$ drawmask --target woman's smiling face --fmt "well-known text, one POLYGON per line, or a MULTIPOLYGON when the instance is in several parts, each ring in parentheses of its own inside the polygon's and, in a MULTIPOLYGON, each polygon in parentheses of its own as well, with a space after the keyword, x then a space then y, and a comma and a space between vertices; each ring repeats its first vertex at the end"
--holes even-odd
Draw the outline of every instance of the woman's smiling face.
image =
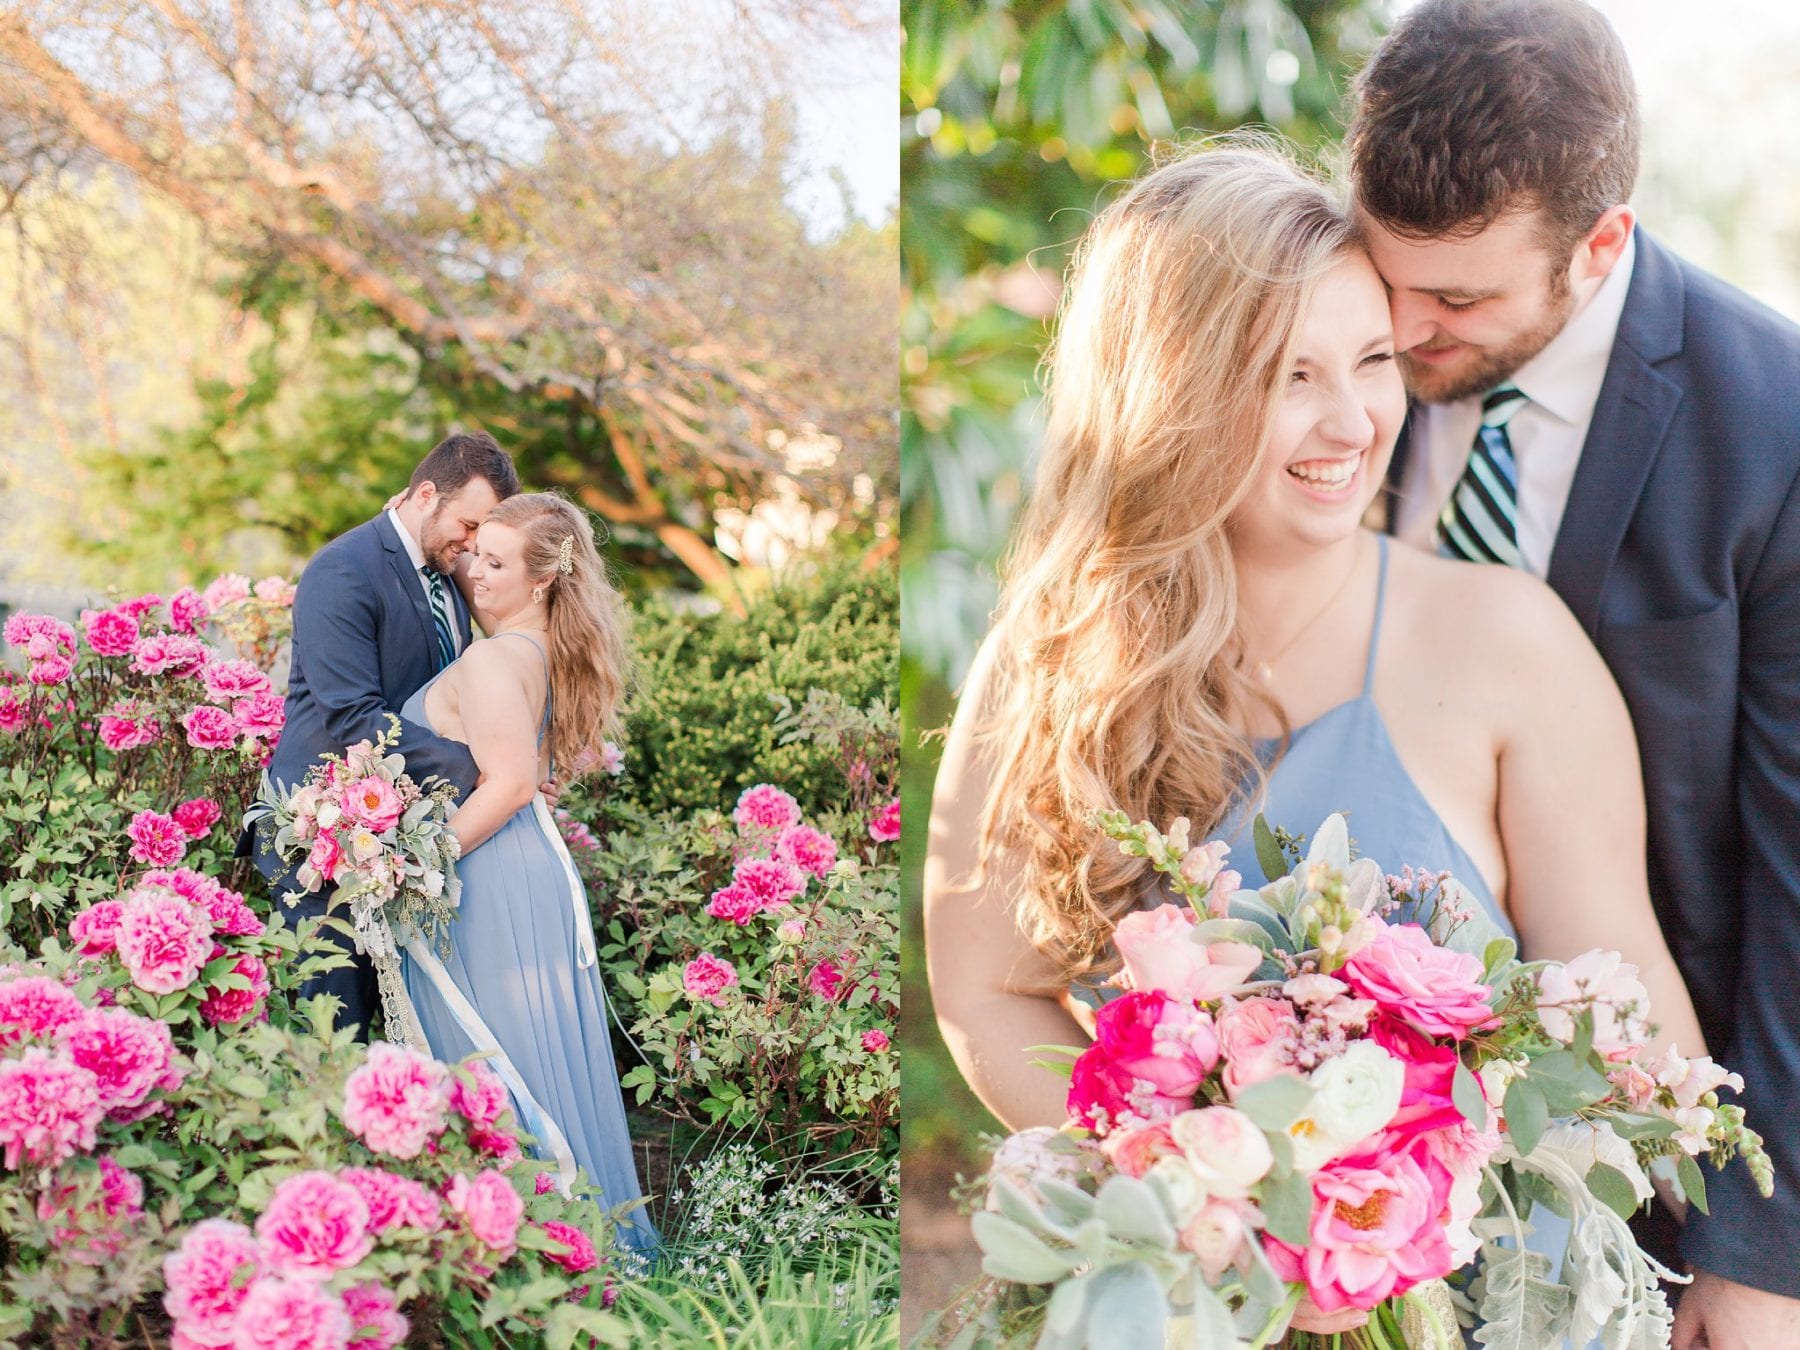
POLYGON ((469 573, 473 608, 486 619, 502 624, 535 605, 531 594, 541 580, 529 576, 524 565, 524 538, 520 531, 504 524, 485 522, 478 529, 469 573))

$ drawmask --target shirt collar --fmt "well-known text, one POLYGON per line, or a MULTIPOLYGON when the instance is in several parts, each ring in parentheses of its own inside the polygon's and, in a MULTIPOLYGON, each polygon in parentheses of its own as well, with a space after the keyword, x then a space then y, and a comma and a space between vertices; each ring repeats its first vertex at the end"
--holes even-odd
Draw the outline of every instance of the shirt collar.
POLYGON ((1635 233, 1600 287, 1569 320, 1555 338, 1516 372, 1511 381, 1535 404, 1565 422, 1575 426, 1590 417, 1606 373, 1635 262, 1635 233))
POLYGON ((415 571, 421 571, 427 566, 421 546, 401 519, 396 510, 390 508, 385 513, 395 529, 415 571))

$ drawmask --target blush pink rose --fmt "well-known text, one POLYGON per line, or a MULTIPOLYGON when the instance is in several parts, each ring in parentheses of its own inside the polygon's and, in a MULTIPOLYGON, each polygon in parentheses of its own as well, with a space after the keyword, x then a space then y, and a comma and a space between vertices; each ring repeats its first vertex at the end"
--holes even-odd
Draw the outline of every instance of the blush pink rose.
POLYGON ((104 1110, 95 1076, 63 1056, 32 1045, 17 1058, 0 1061, 0 1139, 6 1168, 18 1171, 22 1164, 57 1166, 77 1151, 91 1151, 104 1110))
POLYGON ((1219 1059, 1220 1045, 1210 1015, 1156 991, 1133 991, 1107 1003, 1096 1016, 1096 1043, 1125 1073, 1152 1084, 1159 1094, 1170 1097, 1192 1097, 1219 1059))
POLYGON ((1283 1000, 1259 996, 1243 999, 1228 999, 1217 1013, 1216 1028, 1223 1061, 1222 1078, 1228 1094, 1234 1098, 1243 1088, 1282 1074, 1298 1075, 1295 1058, 1299 1040, 1300 1022, 1292 1006, 1283 1000))
POLYGON ((683 974, 683 988, 691 998, 708 1000, 716 1006, 725 1006, 725 990, 738 984, 738 976, 733 964, 704 951, 685 966, 683 974))
POLYGON ((352 1073, 346 1083, 342 1117, 346 1126, 374 1151, 403 1159, 418 1157, 432 1137, 444 1131, 447 1122, 449 1075, 443 1064, 397 1045, 383 1042, 371 1046, 366 1061, 352 1073))
POLYGON ((81 1022, 87 1012, 85 1005, 60 982, 44 976, 23 976, 10 979, 0 986, 0 1046, 9 1046, 27 1039, 49 1040, 81 1022))
POLYGON ((256 1279, 238 1310, 234 1326, 233 1350, 343 1350, 350 1345, 352 1322, 341 1298, 313 1281, 265 1275, 256 1279))
POLYGON ((200 704, 192 708, 181 720, 189 744, 195 748, 211 750, 227 748, 234 744, 238 733, 238 727, 232 715, 223 709, 209 704, 200 704))
POLYGON ((230 1346, 236 1316, 261 1268, 256 1241, 247 1228, 237 1223, 217 1218, 203 1220, 186 1232, 178 1249, 164 1258, 163 1269, 166 1291, 162 1302, 178 1329, 195 1345, 230 1346))
POLYGON ((1475 957, 1435 945, 1424 929, 1414 924, 1382 925, 1348 960, 1338 974, 1357 993, 1376 1002, 1382 1010, 1428 1034, 1463 1039, 1471 1029, 1492 1023, 1493 1015, 1487 1004, 1490 988, 1481 982, 1483 963, 1475 957))
POLYGON ((1326 1314, 1350 1308, 1365 1310, 1424 1281, 1443 1276, 1454 1268, 1442 1221, 1449 1202, 1452 1180, 1449 1171, 1422 1146, 1401 1152, 1363 1155, 1330 1161, 1313 1175, 1314 1208, 1309 1228, 1310 1244, 1303 1250, 1266 1236, 1265 1248, 1276 1273, 1289 1282, 1303 1282, 1312 1301, 1326 1314))
POLYGON ((162 995, 190 986, 209 957, 213 946, 213 929, 209 917, 181 896, 162 886, 140 885, 124 899, 116 936, 118 955, 139 988, 162 995))
POLYGON ((1209 1197, 1182 1227, 1179 1234, 1180 1245, 1196 1255, 1208 1280, 1215 1281, 1230 1267, 1237 1264, 1247 1255, 1247 1243, 1256 1221, 1255 1207, 1246 1200, 1226 1198, 1214 1195, 1209 1197))
POLYGON ((772 852, 773 858, 821 879, 829 873, 837 858, 836 842, 822 832, 805 825, 793 825, 782 831, 776 841, 772 852))
POLYGON ((369 1208, 356 1187, 326 1171, 308 1171, 286 1178, 277 1185, 255 1227, 265 1268, 293 1277, 323 1282, 361 1262, 373 1249, 369 1208))
POLYGON ((1170 1132, 1170 1120, 1164 1119, 1155 1123, 1114 1129, 1102 1140, 1102 1150, 1113 1166, 1126 1175, 1136 1178, 1144 1176, 1155 1163, 1166 1157, 1178 1157, 1182 1153, 1170 1132))
POLYGON ((791 795, 770 784, 757 784, 741 793, 734 809, 733 818, 740 831, 764 831, 773 833, 799 823, 801 815, 797 802, 791 795))
POLYGON ((138 812, 127 825, 126 832, 133 843, 129 856, 153 867, 169 867, 180 861, 186 847, 188 836, 171 816, 147 810, 138 812))
POLYGON ((1182 1113, 1169 1123, 1170 1133, 1209 1195, 1230 1199, 1244 1199, 1273 1167, 1273 1155, 1266 1136, 1247 1116, 1231 1107, 1213 1106, 1182 1113))
POLYGON ((139 625, 136 617, 115 609, 104 611, 83 611, 81 618, 90 649, 103 656, 118 656, 130 653, 139 636, 139 625))
POLYGON ((524 1202, 502 1172, 489 1169, 472 1179, 464 1175, 455 1176, 446 1194, 446 1201, 450 1209, 460 1215, 474 1236, 484 1245, 503 1256, 511 1254, 515 1248, 519 1226, 524 1214, 524 1202))
POLYGON ((1260 950, 1252 945, 1235 942, 1196 943, 1191 939, 1196 922, 1186 905, 1167 904, 1126 914, 1115 927, 1114 939, 1132 989, 1161 991, 1176 999, 1187 1001, 1214 1001, 1243 983, 1264 959, 1260 950))
POLYGON ((895 842, 901 838, 901 803, 899 798, 895 798, 879 809, 871 819, 869 830, 871 838, 878 842, 895 842))

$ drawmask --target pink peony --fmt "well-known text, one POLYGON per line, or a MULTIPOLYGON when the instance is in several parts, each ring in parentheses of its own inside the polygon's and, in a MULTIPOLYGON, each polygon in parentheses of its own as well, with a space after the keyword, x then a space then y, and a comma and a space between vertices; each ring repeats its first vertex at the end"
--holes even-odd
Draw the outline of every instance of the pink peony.
POLYGON ((828 874, 837 859, 837 844, 827 835, 806 825, 793 825, 782 831, 776 840, 772 851, 774 859, 822 879, 828 874))
POLYGON ((72 676, 74 665, 73 658, 60 655, 53 655, 43 660, 31 663, 26 676, 30 682, 42 686, 58 686, 67 682, 72 676))
POLYGON ((610 776, 618 777, 625 771, 625 757, 622 748, 610 741, 603 741, 598 765, 610 776))
POLYGON ((115 608, 134 619, 141 621, 144 617, 163 603, 163 598, 157 593, 146 593, 122 602, 115 608))
POLYGON ((1149 1082, 1161 1096, 1190 1099, 1219 1060, 1220 1047, 1211 1016, 1156 991, 1134 991, 1109 1002, 1097 1013, 1095 1047, 1132 1078, 1149 1082))
POLYGON ((235 741, 238 731, 236 723, 229 712, 210 704, 200 704, 192 708, 181 720, 189 744, 200 749, 220 749, 230 747, 235 741))
POLYGON ((63 1162, 76 1151, 90 1151, 95 1145, 95 1130, 105 1112, 94 1075, 63 1056, 32 1045, 18 1058, 0 1061, 0 1145, 4 1145, 4 1165, 15 1171, 24 1163, 53 1166, 63 1162))
POLYGON ((809 989, 817 996, 834 1003, 846 999, 856 986, 855 981, 849 979, 847 968, 830 959, 822 959, 809 971, 807 979, 809 989))
POLYGON ((1441 1218, 1449 1203, 1452 1180, 1449 1170, 1422 1145, 1400 1152, 1366 1154, 1331 1161, 1312 1175, 1314 1204, 1307 1247, 1301 1250, 1272 1237, 1265 1238, 1265 1249, 1278 1275, 1290 1282, 1305 1282, 1309 1298, 1326 1314, 1349 1308, 1365 1310, 1420 1283, 1446 1274, 1454 1267, 1441 1218))
POLYGON ((100 1265, 118 1253, 130 1241, 132 1219, 142 1214, 143 1182, 109 1156, 97 1156, 99 1194, 76 1209, 79 1183, 65 1177, 47 1187, 39 1196, 36 1213, 41 1221, 57 1223, 52 1239, 65 1258, 86 1265, 100 1265))
POLYGON ((142 674, 183 677, 196 674, 205 666, 210 657, 210 649, 197 638, 178 634, 160 633, 141 638, 133 647, 133 669, 142 674))
POLYGON ((268 1270, 304 1279, 324 1281, 362 1261, 373 1250, 369 1207, 356 1187, 327 1171, 308 1171, 285 1178, 276 1187, 255 1226, 262 1258, 268 1270))
POLYGON ((136 617, 115 609, 106 611, 83 611, 81 617, 82 625, 90 648, 100 656, 117 656, 130 654, 139 636, 139 625, 136 617))
POLYGON ((101 741, 110 750, 117 753, 155 743, 162 735, 162 723, 151 715, 144 706, 134 699, 122 699, 115 702, 107 713, 101 715, 98 724, 101 741))
POLYGON ((761 907, 756 896, 745 886, 734 882, 713 893, 705 910, 708 916, 746 927, 760 911, 761 907))
POLYGON ((460 1066, 460 1072, 452 1076, 449 1092, 450 1105, 468 1121, 477 1125, 493 1125, 509 1109, 510 1100, 506 1087, 494 1070, 482 1060, 460 1066))
POLYGON ((1338 975, 1357 993, 1376 1002, 1382 1009, 1430 1035, 1463 1039, 1471 1029, 1492 1023, 1492 1013, 1486 1003, 1491 990, 1479 981, 1484 967, 1478 958, 1437 946, 1423 928, 1412 924, 1381 926, 1348 960, 1338 975))
POLYGON ((403 1159, 418 1157, 430 1138, 446 1128, 449 1076, 443 1064, 392 1043, 372 1044, 365 1062, 351 1074, 346 1084, 342 1117, 346 1126, 376 1152, 403 1159))
POLYGON ((237 989, 214 986, 208 988, 199 1009, 202 1017, 212 1026, 234 1025, 254 1019, 264 1012, 264 1006, 271 992, 271 985, 265 963, 257 957, 247 953, 238 956, 230 973, 250 980, 249 988, 237 989))
POLYGON ((899 799, 895 798, 877 811, 871 820, 869 830, 871 838, 878 842, 893 842, 899 840, 901 833, 901 804, 899 799))
POLYGON ((256 1278, 239 1308, 234 1328, 233 1350, 343 1350, 348 1346, 353 1324, 341 1298, 315 1282, 267 1275, 256 1278))
POLYGON ((187 868, 153 870, 145 873, 139 884, 167 887, 205 911, 214 926, 215 934, 225 936, 261 936, 265 926, 250 908, 242 895, 225 887, 215 879, 187 868))
POLYGON ((1299 1037, 1299 1021, 1292 1006, 1284 1000, 1262 997, 1227 1000, 1217 1014, 1216 1029, 1224 1063, 1222 1078, 1229 1095, 1234 1096, 1245 1087, 1282 1074, 1298 1075, 1295 1058, 1299 1037))
POLYGON ((126 832, 133 842, 129 856, 154 867, 167 867, 179 862, 186 848, 187 835, 172 817, 161 813, 145 810, 137 813, 128 824, 126 832))
POLYGON ((200 595, 209 610, 214 610, 247 597, 250 593, 250 583, 248 578, 240 574, 226 573, 214 579, 200 595))
POLYGON ((513 1252, 524 1211, 524 1202, 501 1171, 489 1169, 472 1179, 464 1175, 454 1177, 446 1193, 446 1200, 451 1210, 460 1215, 474 1236, 487 1247, 506 1257, 513 1252))
POLYGON ((267 603, 286 607, 291 606, 296 592, 296 586, 284 577, 270 576, 257 581, 253 589, 257 598, 267 603))
POLYGON ((740 861, 734 869, 733 885, 744 887, 755 900, 759 911, 773 909, 790 902, 803 893, 806 883, 804 874, 789 864, 769 859, 752 858, 740 861))
POLYGON ((1156 1123, 1112 1129, 1103 1139, 1102 1148, 1107 1158, 1121 1173, 1136 1178, 1144 1176, 1155 1163, 1166 1157, 1179 1156, 1181 1152, 1170 1133, 1170 1121, 1165 1119, 1156 1123))
POLYGON ((536 1195, 542 1195, 550 1193, 556 1189, 556 1180, 548 1173, 541 1172, 536 1175, 534 1183, 534 1190, 536 1195))
POLYGON ((119 901, 100 901, 79 914, 70 922, 68 933, 76 951, 83 956, 94 958, 103 956, 116 950, 117 930, 123 911, 119 901))
POLYGON ((102 1108, 118 1117, 142 1105, 151 1092, 161 1086, 175 1064, 175 1053, 169 1024, 119 1008, 86 1010, 82 1019, 65 1034, 65 1045, 72 1061, 92 1074, 97 1084, 102 1108))
POLYGON ((0 732, 15 734, 23 728, 27 719, 26 705, 10 687, 0 684, 0 732))
POLYGON ((353 1327, 353 1350, 393 1350, 403 1344, 410 1328, 410 1321, 399 1312, 397 1300, 393 1292, 376 1282, 367 1282, 352 1287, 343 1294, 343 1302, 353 1327))
POLYGON ((246 1227, 234 1222, 215 1218, 203 1220, 187 1231, 178 1249, 164 1258, 163 1268, 166 1290, 162 1305, 175 1322, 177 1331, 186 1334, 195 1345, 230 1346, 233 1326, 252 1282, 261 1271, 256 1241, 246 1227))
POLYGON ((116 937, 118 954, 138 987, 153 993, 164 994, 190 986, 211 955, 213 927, 208 917, 179 895, 162 886, 141 885, 124 899, 116 937))
POLYGON ((729 962, 704 952, 684 966, 683 987, 691 998, 705 999, 722 1008, 726 1003, 725 990, 739 983, 735 967, 729 962))
POLYGON ((354 1187, 362 1197, 369 1211, 370 1231, 381 1232, 402 1227, 434 1232, 442 1221, 442 1208, 438 1198, 419 1182, 378 1168, 347 1168, 339 1174, 340 1180, 354 1187))
POLYGON ((745 790, 740 796, 733 813, 733 819, 741 832, 754 830, 774 833, 799 823, 801 815, 797 802, 787 793, 769 784, 759 784, 745 790))
POLYGON ((0 985, 0 1046, 11 1046, 29 1038, 49 1040, 77 1024, 88 1014, 85 1005, 61 983, 48 977, 31 975, 13 978, 0 985))
POLYGON ((404 811, 400 797, 389 781, 378 775, 368 775, 352 785, 345 794, 344 800, 349 816, 366 824, 377 833, 387 830, 397 823, 404 811))
POLYGON ((206 798, 195 798, 181 803, 172 813, 175 822, 190 839, 197 840, 208 836, 222 816, 222 808, 215 802, 206 798))
POLYGON ((1264 959, 1261 951, 1253 945, 1235 942, 1196 943, 1193 939, 1195 920, 1186 905, 1165 904, 1128 913, 1118 922, 1113 936, 1131 989, 1157 990, 1182 1001, 1210 1001, 1218 999, 1247 980, 1264 959))
POLYGON ((517 1137, 504 1131, 484 1126, 470 1126, 467 1136, 470 1144, 479 1154, 492 1159, 497 1167, 503 1171, 508 1170, 524 1156, 517 1137))
POLYGON ((209 610, 203 598, 191 587, 184 587, 168 601, 172 625, 183 634, 195 635, 208 618, 209 610))
POLYGON ((269 690, 240 698, 234 703, 231 714, 239 732, 249 737, 267 740, 277 739, 285 725, 285 701, 281 695, 269 690))
POLYGON ((550 1236, 570 1249, 567 1253, 545 1252, 546 1259, 562 1267, 571 1274, 581 1274, 599 1265, 598 1255, 590 1238, 581 1229, 569 1224, 553 1221, 538 1225, 550 1236))
POLYGON ((861 1044, 864 1051, 873 1054, 886 1052, 890 1046, 890 1040, 887 1034, 879 1029, 872 1029, 864 1032, 861 1038, 861 1044))

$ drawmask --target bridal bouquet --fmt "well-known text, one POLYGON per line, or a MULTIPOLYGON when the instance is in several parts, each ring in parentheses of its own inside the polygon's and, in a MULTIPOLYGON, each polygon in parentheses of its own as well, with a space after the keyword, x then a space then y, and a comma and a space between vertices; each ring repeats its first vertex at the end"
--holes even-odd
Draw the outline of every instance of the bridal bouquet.
MULTIPOLYGON (((341 756, 329 755, 295 788, 272 783, 266 774, 246 823, 268 816, 274 824, 273 851, 297 867, 296 877, 308 894, 336 885, 336 899, 347 903, 359 950, 370 957, 376 971, 390 1038, 423 1052, 427 1047, 403 992, 398 959, 399 946, 416 934, 448 947, 448 922, 456 916, 461 887, 455 868, 460 846, 447 824, 456 792, 453 786, 431 777, 421 786, 406 774, 404 756, 384 752, 400 738, 399 719, 389 714, 389 729, 373 742, 360 741, 341 756)), ((298 893, 285 897, 291 906, 298 893)))
POLYGON ((963 1326, 958 1344, 1234 1347, 1308 1343, 1292 1322, 1369 1347, 1461 1346, 1458 1311, 1483 1345, 1667 1345, 1672 1320, 1657 1281, 1670 1275, 1637 1247, 1624 1221, 1652 1192, 1651 1171, 1704 1210, 1703 1155, 1719 1166, 1742 1155, 1766 1195, 1772 1186, 1770 1163, 1737 1107, 1720 1103, 1716 1088, 1743 1084, 1707 1058, 1648 1054, 1647 994, 1616 953, 1592 951, 1566 963, 1526 962, 1447 873, 1385 875, 1371 859, 1352 861, 1343 817, 1327 818, 1305 854, 1257 821, 1257 854, 1272 884, 1245 892, 1218 842, 1189 847, 1185 820, 1166 834, 1115 814, 1100 825, 1128 854, 1145 857, 1187 903, 1130 914, 1116 928, 1125 992, 1099 1009, 1096 1041, 1072 1060, 1068 1125, 1015 1133, 998 1144, 973 1227, 996 1298, 963 1326))

